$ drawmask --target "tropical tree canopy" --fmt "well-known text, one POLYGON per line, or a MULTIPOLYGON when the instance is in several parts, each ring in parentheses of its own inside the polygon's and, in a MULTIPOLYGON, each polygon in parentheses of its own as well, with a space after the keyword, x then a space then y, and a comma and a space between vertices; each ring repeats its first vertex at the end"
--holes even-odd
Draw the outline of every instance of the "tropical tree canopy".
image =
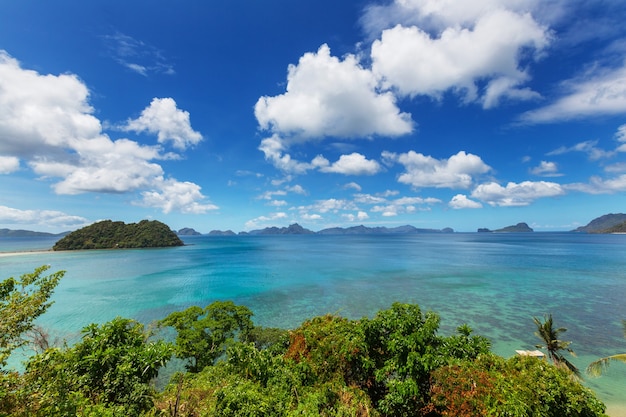
POLYGON ((34 321, 46 311, 53 303, 49 300, 59 282, 66 272, 60 271, 47 275, 43 274, 51 267, 47 266, 40 266, 32 273, 23 274, 18 280, 12 277, 0 282, 0 368, 6 365, 6 361, 13 350, 25 345, 28 341, 26 335, 34 326, 34 321))
POLYGON ((557 367, 564 367, 571 371, 574 375, 579 376, 580 372, 576 366, 572 363, 563 355, 562 351, 567 351, 575 357, 574 351, 569 347, 572 341, 566 341, 560 340, 560 335, 566 331, 567 329, 563 327, 557 328, 554 327, 553 319, 551 314, 546 314, 543 322, 534 316, 533 319, 537 327, 537 331, 534 333, 545 343, 536 345, 537 349, 546 349, 548 352, 548 356, 557 367))

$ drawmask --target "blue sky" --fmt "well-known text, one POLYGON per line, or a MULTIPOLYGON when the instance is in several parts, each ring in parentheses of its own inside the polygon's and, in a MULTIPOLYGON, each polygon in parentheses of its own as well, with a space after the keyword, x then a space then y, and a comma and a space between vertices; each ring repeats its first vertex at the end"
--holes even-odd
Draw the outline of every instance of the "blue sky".
POLYGON ((469 231, 526 222, 537 231, 571 230, 603 214, 626 210, 626 2, 562 0, 504 0, 286 1, 118 1, 21 0, 0 2, 0 228, 61 232, 106 219, 134 222, 156 218, 176 230, 188 226, 206 234, 213 229, 239 231, 298 223, 314 231, 333 226, 412 224, 417 227, 469 231))

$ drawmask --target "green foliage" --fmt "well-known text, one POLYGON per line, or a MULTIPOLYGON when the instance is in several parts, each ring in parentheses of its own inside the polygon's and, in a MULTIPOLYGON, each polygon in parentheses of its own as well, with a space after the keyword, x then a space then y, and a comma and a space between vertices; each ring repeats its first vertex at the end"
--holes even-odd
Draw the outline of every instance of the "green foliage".
POLYGON ((53 246, 53 250, 105 249, 120 248, 137 248, 183 246, 183 241, 166 225, 158 221, 143 220, 138 223, 125 224, 120 221, 105 220, 77 230, 67 235, 61 239, 53 246))
POLYGON ((238 306, 230 301, 216 301, 203 309, 197 306, 193 306, 183 311, 171 313, 159 323, 164 326, 171 326, 177 331, 176 342, 176 354, 179 358, 188 360, 187 369, 191 372, 198 372, 205 367, 213 364, 224 352, 227 344, 231 343, 237 339, 246 341, 253 326, 251 319, 252 313, 246 306, 238 306))
POLYGON ((282 350, 286 349, 289 343, 289 331, 284 329, 259 326, 255 326, 248 332, 247 339, 254 344, 257 349, 265 349, 270 348, 273 350, 282 350))
POLYGON ((22 408, 31 414, 41 416, 90 415, 100 409, 99 413, 106 409, 110 415, 134 416, 152 407, 153 388, 148 383, 158 375, 158 370, 168 361, 172 354, 172 347, 164 341, 150 342, 141 324, 128 319, 117 318, 100 326, 93 324, 84 328, 82 341, 71 348, 49 350, 32 358, 27 364, 27 369, 24 378, 26 389, 34 391, 28 396, 29 400, 22 408))
POLYGON ((323 382, 337 378, 343 379, 347 384, 363 384, 367 378, 365 367, 367 362, 365 356, 367 348, 362 330, 358 322, 353 321, 337 316, 328 315, 314 318, 305 322, 297 329, 292 332, 290 338, 290 345, 284 357, 300 364, 301 369, 307 369, 310 377, 323 382))
POLYGON ((463 359, 472 359, 489 351, 489 342, 481 337, 470 337, 471 329, 464 325, 459 328, 459 336, 447 338, 437 336, 439 318, 435 313, 429 312, 423 315, 418 305, 394 303, 390 309, 381 311, 371 320, 365 320, 363 325, 370 358, 374 368, 374 379, 369 385, 370 396, 382 413, 389 416, 416 416, 428 401, 429 379, 431 371, 446 364, 463 359))
POLYGON ((28 341, 25 336, 28 331, 32 330, 34 321, 48 309, 52 303, 49 299, 66 271, 60 271, 48 275, 44 275, 50 266, 40 266, 32 273, 22 275, 19 279, 9 278, 0 283, 0 368, 6 365, 6 360, 14 349, 25 345, 28 341))
POLYGON ((432 373, 430 413, 444 417, 469 417, 496 416, 519 417, 591 417, 604 416, 605 407, 593 394, 590 390, 584 387, 576 380, 571 378, 571 374, 566 368, 553 366, 541 359, 517 356, 507 360, 493 355, 486 355, 474 360, 439 368, 432 373))
MULTIPOLYGON (((227 350, 227 359, 186 378, 180 397, 179 410, 186 410, 182 415, 255 415, 387 416, 420 415, 428 401, 430 372, 439 366, 473 359, 487 352, 489 345, 485 338, 471 336, 471 329, 461 325, 458 336, 437 337, 438 319, 433 313, 422 316, 418 306, 405 304, 394 304, 392 308, 381 312, 373 319, 352 320, 332 315, 316 317, 305 322, 291 333, 287 350, 259 349, 252 343, 234 343, 227 350)), ((166 392, 159 406, 163 409, 176 403, 177 386, 172 385, 166 392)))

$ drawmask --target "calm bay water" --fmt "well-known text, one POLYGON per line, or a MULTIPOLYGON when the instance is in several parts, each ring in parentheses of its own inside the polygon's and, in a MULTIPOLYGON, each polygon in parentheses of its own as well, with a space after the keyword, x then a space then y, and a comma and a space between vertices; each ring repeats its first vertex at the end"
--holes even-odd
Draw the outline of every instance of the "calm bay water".
MULTIPOLYGON (((52 271, 67 270, 54 296, 55 303, 40 321, 54 335, 74 341, 83 326, 93 322, 102 323, 118 316, 134 318, 147 323, 194 304, 204 306, 215 300, 230 300, 247 306, 255 313, 254 320, 259 325, 292 328, 311 316, 333 313, 352 318, 371 316, 395 301, 418 303, 424 311, 433 310, 441 316, 441 334, 450 334, 460 324, 467 323, 478 333, 491 339, 495 353, 508 357, 518 349, 533 349, 538 342, 532 317, 552 312, 556 326, 568 328, 563 339, 573 341, 572 347, 579 356, 571 360, 582 369, 595 358, 626 351, 626 344, 620 323, 626 316, 626 235, 597 235, 554 233, 504 234, 455 233, 402 236, 286 236, 186 237, 184 247, 162 249, 68 252, 38 252, 0 256, 0 279, 32 271, 37 266, 50 263, 52 271)), ((626 407, 626 365, 614 364, 604 377, 584 381, 608 404, 626 407)), ((0 239, 0 252, 50 248, 56 239, 42 238, 20 239, 0 239)))

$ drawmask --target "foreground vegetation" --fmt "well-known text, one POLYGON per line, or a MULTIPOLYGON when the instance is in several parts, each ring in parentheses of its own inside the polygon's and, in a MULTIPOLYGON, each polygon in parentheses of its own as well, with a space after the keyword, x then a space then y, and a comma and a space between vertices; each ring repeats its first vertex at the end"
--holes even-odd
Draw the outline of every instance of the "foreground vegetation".
MULTIPOLYGON (((250 309, 221 300, 204 308, 194 307, 167 315, 151 333, 134 320, 118 318, 101 325, 92 324, 83 329, 83 339, 74 346, 47 347, 44 338, 38 338, 39 352, 27 361, 24 373, 0 372, 0 416, 303 416, 538 416, 579 417, 604 416, 604 405, 564 366, 555 366, 544 360, 521 356, 505 359, 490 353, 490 343, 486 338, 474 335, 469 327, 463 325, 451 336, 438 335, 439 317, 433 312, 423 313, 417 305, 396 303, 372 317, 353 320, 334 315, 314 317, 291 331, 254 326, 250 309), (181 365, 163 392, 157 392, 152 382, 167 362, 172 366, 174 356, 181 365), (171 332, 171 343, 158 335, 171 332)), ((4 324, 6 318, 12 320, 6 336, 0 338, 0 366, 5 367, 7 354, 25 343, 27 334, 34 329, 33 320, 49 306, 49 297, 63 272, 45 276, 47 268, 43 267, 17 280, 10 279, 0 283, 0 313, 4 324)))
POLYGON ((155 220, 151 221, 143 220, 138 223, 126 224, 120 221, 104 220, 85 227, 68 234, 54 244, 53 250, 113 249, 120 248, 141 248, 181 246, 185 243, 165 224, 155 220))

